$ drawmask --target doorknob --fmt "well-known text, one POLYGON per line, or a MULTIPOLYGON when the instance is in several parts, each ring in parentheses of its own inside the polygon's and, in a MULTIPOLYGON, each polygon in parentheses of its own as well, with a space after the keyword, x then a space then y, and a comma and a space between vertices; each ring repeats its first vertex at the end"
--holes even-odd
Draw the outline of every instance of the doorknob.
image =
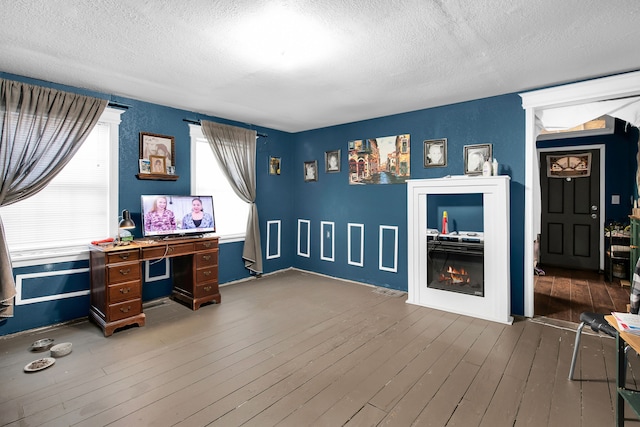
POLYGON ((597 214, 593 213, 591 215, 592 219, 597 219, 597 214))
POLYGON ((596 211, 598 210, 598 206, 596 205, 592 205, 591 208, 592 211, 596 211))

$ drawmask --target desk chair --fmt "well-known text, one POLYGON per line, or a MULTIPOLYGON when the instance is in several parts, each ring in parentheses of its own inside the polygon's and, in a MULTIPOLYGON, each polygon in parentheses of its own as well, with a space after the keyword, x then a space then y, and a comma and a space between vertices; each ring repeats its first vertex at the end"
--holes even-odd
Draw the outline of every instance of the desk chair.
MULTIPOLYGON (((598 333, 602 332, 610 336, 615 338, 617 332, 605 319, 605 314, 589 312, 584 312, 580 314, 580 320, 581 322, 577 329, 569 375, 569 380, 573 380, 575 365, 580 344, 582 330, 586 324, 590 326, 592 330, 598 333)), ((629 346, 625 346, 625 366, 626 364, 626 353, 628 350, 629 346)))

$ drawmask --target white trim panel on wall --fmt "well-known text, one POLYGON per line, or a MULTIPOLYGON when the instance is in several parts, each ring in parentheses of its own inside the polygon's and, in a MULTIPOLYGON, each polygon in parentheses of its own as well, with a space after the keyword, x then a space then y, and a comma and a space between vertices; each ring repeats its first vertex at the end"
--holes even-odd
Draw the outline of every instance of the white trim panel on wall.
POLYGON ((144 281, 145 283, 162 280, 170 278, 170 261, 167 257, 163 259, 149 261, 145 261, 145 276, 144 281), (165 272, 163 275, 151 277, 149 274, 150 270, 150 266, 161 261, 165 261, 165 272))
POLYGON ((267 222, 267 230, 266 255, 266 259, 272 259, 280 257, 281 239, 281 220, 272 220, 267 222), (274 225, 274 233, 277 237, 277 252, 273 253, 270 252, 271 246, 271 229, 274 225))
POLYGON ((310 256, 310 220, 298 219, 298 224, 297 251, 297 255, 302 256, 309 258, 310 256), (301 239, 303 231, 302 227, 304 223, 306 226, 306 250, 307 251, 303 252, 301 246, 301 239))
POLYGON ((348 264, 357 266, 362 267, 364 266, 364 224, 352 223, 348 223, 348 264), (360 243, 359 241, 360 249, 360 255, 357 261, 352 259, 352 230, 357 228, 361 229, 360 230, 360 243))
POLYGON ((379 269, 383 271, 387 271, 397 273, 398 257, 398 226, 391 226, 379 225, 379 269), (394 261, 392 267, 386 266, 383 265, 383 256, 384 240, 385 230, 393 231, 394 235, 394 261))
MULTIPOLYGON (((334 262, 335 260, 335 240, 334 238, 335 222, 321 221, 320 226, 320 238, 321 236, 320 245, 320 259, 322 260, 334 262), (330 240, 330 250, 331 248, 330 254, 325 254, 325 240, 330 240)), ((329 245, 326 246, 329 247, 329 245)))
POLYGON ((30 279, 37 278, 85 273, 89 273, 89 268, 76 269, 55 271, 50 271, 34 273, 20 274, 16 274, 15 280, 16 282, 16 287, 15 306, 24 305, 48 301, 60 300, 70 298, 87 295, 89 295, 89 290, 80 291, 29 298, 22 298, 23 281, 30 279))

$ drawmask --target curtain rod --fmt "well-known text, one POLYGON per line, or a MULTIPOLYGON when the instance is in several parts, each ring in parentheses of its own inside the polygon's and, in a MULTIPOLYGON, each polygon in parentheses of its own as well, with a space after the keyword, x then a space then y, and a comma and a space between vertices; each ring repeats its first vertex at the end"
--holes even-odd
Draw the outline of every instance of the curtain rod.
MULTIPOLYGON (((185 118, 185 119, 182 120, 188 123, 197 125, 201 125, 201 122, 199 121, 185 118)), ((258 131, 257 136, 265 138, 269 137, 268 136, 267 134, 259 133, 258 131)))
POLYGON ((124 104, 114 101, 109 101, 108 104, 109 107, 112 107, 124 109, 128 109, 131 107, 128 105, 124 104))

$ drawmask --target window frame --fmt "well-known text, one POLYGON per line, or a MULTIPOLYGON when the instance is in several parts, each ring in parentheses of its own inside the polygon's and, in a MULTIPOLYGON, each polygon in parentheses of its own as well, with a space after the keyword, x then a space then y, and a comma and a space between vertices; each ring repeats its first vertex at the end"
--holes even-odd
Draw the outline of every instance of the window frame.
MULTIPOLYGON (((193 124, 189 124, 190 137, 191 141, 190 152, 191 173, 190 190, 193 195, 195 193, 197 173, 196 162, 196 145, 199 140, 207 140, 202 130, 200 125, 193 124)), ((225 234, 215 233, 219 236, 219 243, 243 242, 246 236, 246 231, 241 233, 225 234)), ((214 210, 215 208, 215 197, 214 199, 214 210)))
MULTIPOLYGON (((108 204, 109 236, 115 236, 117 231, 117 223, 119 215, 118 205, 119 195, 119 128, 121 121, 121 116, 125 110, 108 107, 103 111, 98 123, 109 125, 109 193, 108 204)), ((65 246, 36 250, 29 250, 13 251, 9 248, 13 268, 40 265, 50 263, 68 262, 89 259, 88 241, 87 245, 65 246)))

